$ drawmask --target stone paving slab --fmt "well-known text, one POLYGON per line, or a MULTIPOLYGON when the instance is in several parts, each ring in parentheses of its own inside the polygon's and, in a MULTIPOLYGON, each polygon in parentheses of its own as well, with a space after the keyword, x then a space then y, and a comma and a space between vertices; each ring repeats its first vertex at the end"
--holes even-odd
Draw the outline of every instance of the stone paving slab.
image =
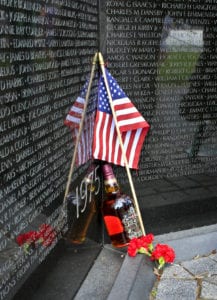
POLYGON ((217 277, 214 278, 216 279, 212 278, 216 281, 212 283, 211 282, 203 281, 202 284, 201 292, 200 297, 203 299, 209 299, 216 300, 217 298, 217 277))
POLYGON ((166 268, 161 277, 161 280, 175 278, 179 277, 180 278, 187 280, 187 279, 192 280, 194 278, 192 274, 191 274, 180 265, 179 264, 175 264, 168 267, 166 268))
POLYGON ((213 300, 217 299, 217 263, 216 259, 217 255, 209 254, 210 255, 194 258, 190 260, 181 262, 181 263, 172 265, 166 268, 165 269, 159 281, 155 286, 156 300, 198 300, 213 300))
POLYGON ((159 286, 158 287, 158 291, 156 296, 156 300, 194 300, 196 299, 197 291, 197 284, 195 281, 187 279, 188 280, 181 280, 173 279, 169 278, 171 279, 166 279, 160 280, 159 286))
POLYGON ((194 259, 190 261, 182 262, 181 265, 190 272, 196 276, 207 276, 208 274, 210 275, 217 274, 217 263, 208 256, 209 257, 201 257, 197 259, 194 259))
POLYGON ((210 258, 216 261, 217 263, 217 253, 215 254, 210 255, 210 258))

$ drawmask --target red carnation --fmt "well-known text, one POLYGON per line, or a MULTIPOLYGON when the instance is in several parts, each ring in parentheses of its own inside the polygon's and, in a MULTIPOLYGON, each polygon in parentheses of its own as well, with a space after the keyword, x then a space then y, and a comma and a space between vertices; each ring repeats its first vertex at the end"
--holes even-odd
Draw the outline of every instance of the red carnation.
POLYGON ((129 256, 133 256, 132 257, 136 256, 137 252, 149 254, 148 253, 149 248, 152 243, 154 239, 154 238, 153 234, 149 234, 144 236, 143 236, 139 238, 133 238, 130 242, 128 248, 128 252, 129 256))
POLYGON ((34 231, 31 231, 26 233, 27 237, 27 242, 34 242, 38 240, 38 232, 34 231))
POLYGON ((39 230, 38 234, 40 239, 42 239, 42 242, 43 246, 50 246, 56 237, 56 233, 55 231, 50 225, 46 224, 42 224, 39 229, 39 230))
POLYGON ((139 240, 137 238, 133 238, 130 242, 128 248, 128 255, 132 257, 135 257, 139 248, 140 248, 139 245, 139 240))
POLYGON ((172 263, 174 261, 175 257, 175 253, 173 249, 167 245, 163 244, 157 244, 153 252, 152 253, 151 260, 160 260, 158 259, 163 258, 166 263, 172 263))
POLYGON ((167 245, 165 244, 157 244, 155 248, 154 247, 152 243, 153 243, 154 239, 154 235, 150 233, 150 234, 143 236, 139 238, 133 238, 130 242, 128 248, 128 255, 132 257, 135 257, 137 253, 148 255, 152 261, 157 261, 158 265, 158 270, 162 269, 164 267, 165 263, 171 263, 174 261, 175 257, 175 253, 173 249, 167 245))
POLYGON ((30 244, 34 242, 38 239, 38 233, 35 231, 29 231, 29 232, 22 234, 18 235, 16 239, 16 243, 17 242, 19 246, 21 246, 26 243, 30 244))
POLYGON ((141 248, 142 247, 146 249, 150 248, 149 247, 152 243, 154 239, 154 235, 153 234, 150 234, 140 237, 141 248))
POLYGON ((25 234, 21 234, 16 237, 16 241, 19 246, 22 246, 26 241, 26 234, 24 233, 25 234))
POLYGON ((16 239, 16 243, 17 242, 19 246, 23 246, 25 251, 27 252, 30 246, 35 247, 37 243, 38 244, 41 243, 42 245, 47 247, 51 245, 55 239, 57 235, 56 231, 49 225, 47 224, 42 224, 39 229, 39 231, 30 231, 26 233, 18 235, 16 239))

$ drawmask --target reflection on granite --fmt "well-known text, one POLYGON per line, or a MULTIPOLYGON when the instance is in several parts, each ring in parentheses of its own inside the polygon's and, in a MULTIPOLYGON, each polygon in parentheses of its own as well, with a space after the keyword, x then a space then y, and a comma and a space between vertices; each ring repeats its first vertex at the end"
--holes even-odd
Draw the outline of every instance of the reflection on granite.
POLYGON ((60 299, 69 300, 73 299, 84 279, 101 249, 101 245, 98 244, 88 239, 83 245, 74 245, 67 242, 61 241, 56 248, 47 258, 35 271, 28 279, 14 297, 13 300, 36 300, 40 299, 47 300, 55 299, 58 300, 60 299))
POLYGON ((217 185, 217 177, 213 174, 208 175, 200 174, 199 175, 195 175, 151 181, 147 181, 145 184, 135 184, 138 199, 145 226, 148 230, 154 231, 155 234, 179 230, 188 229, 195 227, 212 224, 216 222, 217 212, 216 210, 217 206, 217 199, 216 195, 217 185))

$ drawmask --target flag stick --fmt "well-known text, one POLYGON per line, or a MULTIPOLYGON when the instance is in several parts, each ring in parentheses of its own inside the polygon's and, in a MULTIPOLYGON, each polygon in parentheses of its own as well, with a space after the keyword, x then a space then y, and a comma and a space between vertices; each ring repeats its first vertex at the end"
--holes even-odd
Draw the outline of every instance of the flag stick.
POLYGON ((85 117, 89 100, 90 92, 94 76, 95 68, 98 57, 98 53, 96 52, 93 58, 91 71, 90 78, 88 85, 87 92, 85 98, 84 108, 82 113, 81 120, 79 125, 79 129, 75 144, 74 149, 73 155, 70 167, 68 178, 63 201, 63 212, 62 210, 63 214, 66 208, 65 206, 66 204, 66 199, 69 191, 72 175, 72 174, 74 170, 75 162, 78 149, 78 147, 82 131, 85 117))
POLYGON ((126 154, 123 143, 119 127, 117 121, 116 113, 115 112, 112 98, 111 94, 106 75, 105 71, 104 60, 102 55, 99 51, 99 62, 103 75, 106 88, 112 113, 113 116, 116 129, 118 138, 122 152, 123 157, 130 185, 134 202, 135 208, 137 212, 138 217, 141 229, 143 234, 145 235, 145 231, 138 202, 135 190, 133 183, 132 178, 130 171, 129 166, 127 159, 126 154))

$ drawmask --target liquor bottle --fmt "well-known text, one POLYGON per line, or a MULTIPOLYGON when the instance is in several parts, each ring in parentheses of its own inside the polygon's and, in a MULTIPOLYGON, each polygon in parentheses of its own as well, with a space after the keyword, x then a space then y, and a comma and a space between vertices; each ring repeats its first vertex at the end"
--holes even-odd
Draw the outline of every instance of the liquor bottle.
MULTIPOLYGON (((91 172, 88 172, 84 179, 87 194, 88 202, 84 212, 81 212, 79 216, 73 224, 67 235, 67 240, 74 244, 81 244, 85 242, 88 229, 97 210, 96 205, 95 197, 94 196, 95 186, 93 182, 93 177, 91 172)), ((92 171, 92 167, 91 170, 92 171)))
POLYGON ((105 225, 112 244, 115 247, 123 247, 127 245, 132 238, 142 236, 142 232, 140 228, 137 215, 132 201, 130 197, 120 192, 119 186, 113 172, 111 164, 104 164, 102 167, 102 171, 103 173, 105 190, 106 194, 106 198, 103 202, 102 207, 102 212, 105 225))

